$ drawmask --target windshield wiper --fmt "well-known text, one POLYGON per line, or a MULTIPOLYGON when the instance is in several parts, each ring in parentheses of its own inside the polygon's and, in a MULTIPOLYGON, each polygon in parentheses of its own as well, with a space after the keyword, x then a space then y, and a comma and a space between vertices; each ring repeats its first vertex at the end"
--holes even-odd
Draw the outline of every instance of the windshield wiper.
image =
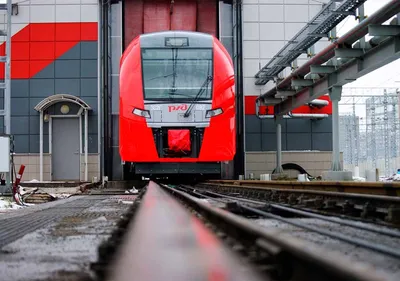
POLYGON ((170 90, 170 92, 175 92, 176 90, 176 75, 177 77, 176 69, 177 63, 178 49, 174 49, 172 49, 172 55, 173 67, 173 71, 172 73, 173 77, 172 86, 170 90), (175 57, 174 54, 174 50, 175 50, 175 57))
POLYGON ((184 117, 188 117, 189 116, 191 111, 193 107, 195 102, 199 99, 202 93, 205 92, 206 88, 207 88, 209 83, 212 81, 212 77, 208 75, 206 79, 193 100, 191 102, 189 107, 185 113, 184 112, 184 117))

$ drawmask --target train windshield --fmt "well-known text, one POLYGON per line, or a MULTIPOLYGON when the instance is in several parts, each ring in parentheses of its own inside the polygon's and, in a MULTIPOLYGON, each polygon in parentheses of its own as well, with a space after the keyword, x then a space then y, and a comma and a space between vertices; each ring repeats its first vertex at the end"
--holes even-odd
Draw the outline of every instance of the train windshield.
POLYGON ((209 78, 212 77, 212 49, 183 49, 173 48, 171 49, 142 49, 142 64, 144 87, 144 99, 149 100, 193 100, 202 88, 203 90, 196 100, 210 100, 212 93, 212 83, 209 78))

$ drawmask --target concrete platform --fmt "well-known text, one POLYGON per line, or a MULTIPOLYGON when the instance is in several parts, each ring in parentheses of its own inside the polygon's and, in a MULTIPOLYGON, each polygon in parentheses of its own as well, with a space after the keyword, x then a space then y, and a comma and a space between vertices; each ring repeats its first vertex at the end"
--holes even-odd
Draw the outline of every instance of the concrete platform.
POLYGON ((97 248, 103 240, 107 239, 121 215, 127 211, 136 196, 132 195, 118 195, 114 196, 106 195, 93 195, 89 196, 78 196, 25 208, 0 215, 0 268, 1 280, 19 281, 32 280, 36 281, 43 280, 91 280, 90 263, 95 262, 97 258, 97 248))
POLYGON ((351 181, 353 180, 352 173, 351 171, 326 171, 322 173, 322 180, 333 181, 351 181))

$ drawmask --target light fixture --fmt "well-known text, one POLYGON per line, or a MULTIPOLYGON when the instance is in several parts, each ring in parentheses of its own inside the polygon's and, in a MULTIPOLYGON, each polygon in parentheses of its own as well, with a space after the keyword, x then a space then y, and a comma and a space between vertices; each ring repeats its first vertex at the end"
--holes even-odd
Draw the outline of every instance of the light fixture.
POLYGON ((46 122, 50 121, 49 120, 49 114, 47 113, 45 113, 43 117, 43 121, 46 122))
POLYGON ((61 113, 64 114, 68 114, 70 110, 69 106, 67 105, 62 105, 60 109, 61 113))

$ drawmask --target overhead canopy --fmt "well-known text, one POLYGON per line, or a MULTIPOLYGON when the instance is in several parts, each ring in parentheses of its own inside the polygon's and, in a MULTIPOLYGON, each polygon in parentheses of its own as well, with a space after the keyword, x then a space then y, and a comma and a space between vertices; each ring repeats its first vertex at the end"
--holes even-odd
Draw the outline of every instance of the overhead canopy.
POLYGON ((87 110, 91 110, 90 106, 84 101, 78 97, 72 95, 64 94, 57 94, 51 96, 44 99, 36 105, 34 109, 39 112, 41 112, 45 110, 50 107, 50 106, 59 102, 69 102, 74 103, 80 106, 84 109, 87 110))

